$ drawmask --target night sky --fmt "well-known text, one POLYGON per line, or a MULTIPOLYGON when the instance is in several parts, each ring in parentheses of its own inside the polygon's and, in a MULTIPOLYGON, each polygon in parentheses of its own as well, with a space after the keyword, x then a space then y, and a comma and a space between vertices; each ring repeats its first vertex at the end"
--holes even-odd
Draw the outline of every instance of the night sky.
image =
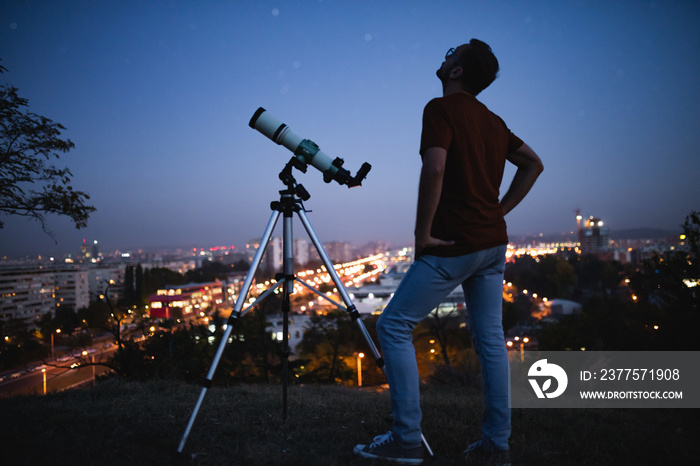
MULTIPOLYGON (((321 173, 312 168, 296 177, 313 195, 306 204, 311 222, 322 241, 411 243, 420 166, 419 147, 422 107, 442 92, 435 74, 447 50, 476 37, 490 44, 501 64, 500 77, 478 97, 541 156, 546 169, 528 198, 507 218, 510 234, 565 233, 575 228, 575 211, 602 218, 612 230, 645 227, 678 230, 689 211, 700 210, 700 33, 700 1, 488 1, 304 1, 119 2, 115 1, 4 1, 0 6, 0 58, 7 71, 0 80, 16 86, 33 111, 62 124, 76 147, 57 162, 73 171, 73 187, 88 192, 97 210, 84 230, 75 230, 67 218, 48 217, 58 245, 34 221, 4 215, 5 228, 0 231, 0 255, 58 255, 75 251, 83 238, 99 241, 104 251, 129 248, 239 246, 261 235, 270 215, 269 202, 279 199, 278 173, 293 154, 247 126, 256 108, 263 106, 300 136, 313 140, 330 156, 345 158, 345 166, 354 174, 364 161, 374 166, 362 187, 355 188, 323 183, 321 173)), ((502 193, 515 170, 508 169, 502 193)), ((306 235, 298 225, 294 235, 306 235)))

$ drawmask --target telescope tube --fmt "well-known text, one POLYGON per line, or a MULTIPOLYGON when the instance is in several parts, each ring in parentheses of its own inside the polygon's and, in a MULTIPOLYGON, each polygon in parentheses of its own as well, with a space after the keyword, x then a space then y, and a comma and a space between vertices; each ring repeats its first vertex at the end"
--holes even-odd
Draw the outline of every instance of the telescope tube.
MULTIPOLYGON (((297 155, 303 157, 302 161, 313 166, 322 172, 325 172, 330 169, 334 175, 337 169, 333 164, 332 158, 319 149, 310 155, 304 154, 297 154, 301 147, 304 148, 304 139, 299 136, 295 133, 284 123, 277 119, 268 112, 264 108, 260 107, 253 116, 249 123, 250 127, 257 130, 277 144, 285 147, 297 155)), ((307 147, 305 152, 312 152, 314 147, 319 148, 313 142, 306 140, 314 145, 311 147, 307 147)))
POLYGON ((310 164, 323 173, 325 182, 336 181, 340 184, 346 184, 350 187, 359 186, 372 166, 365 162, 355 177, 351 176, 350 172, 342 167, 344 161, 339 158, 333 159, 322 151, 313 141, 301 138, 284 123, 277 119, 261 106, 254 114, 249 123, 250 127, 258 131, 277 144, 285 147, 294 153, 297 158, 306 165, 310 164))

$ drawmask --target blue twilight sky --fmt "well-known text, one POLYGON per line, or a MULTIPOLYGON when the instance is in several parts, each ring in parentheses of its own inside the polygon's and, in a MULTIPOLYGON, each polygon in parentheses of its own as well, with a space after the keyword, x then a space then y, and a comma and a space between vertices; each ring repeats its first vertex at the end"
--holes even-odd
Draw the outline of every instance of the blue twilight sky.
MULTIPOLYGON (((36 223, 16 217, 2 217, 7 225, 0 232, 0 255, 73 253, 82 239, 99 240, 104 250, 160 246, 240 245, 262 234, 281 185, 276 176, 292 154, 247 126, 259 105, 333 157, 340 156, 353 174, 365 160, 374 166, 362 188, 325 184, 314 168, 296 177, 312 194, 309 217, 321 240, 411 242, 420 162, 418 151, 423 106, 442 92, 435 73, 448 49, 476 37, 490 44, 501 64, 500 77, 479 98, 541 155, 546 169, 528 199, 507 218, 510 233, 559 233, 573 230, 575 209, 601 218, 614 230, 647 226, 677 230, 690 210, 700 210, 700 33, 700 2, 696 1, 266 1, 6 1, 0 5, 0 57, 7 70, 0 79, 17 87, 33 111, 63 124, 76 147, 57 162, 72 169, 75 188, 88 192, 97 210, 85 230, 76 231, 66 219, 50 216, 48 226, 56 232, 57 246, 36 223)), ((503 191, 514 171, 507 170, 503 191)))

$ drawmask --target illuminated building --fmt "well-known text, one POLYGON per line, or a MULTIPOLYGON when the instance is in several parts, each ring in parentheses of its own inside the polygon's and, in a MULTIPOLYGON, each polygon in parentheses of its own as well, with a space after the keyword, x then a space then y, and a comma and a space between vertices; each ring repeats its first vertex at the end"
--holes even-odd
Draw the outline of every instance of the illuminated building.
POLYGON ((50 313, 53 318, 55 310, 54 287, 54 271, 43 269, 30 269, 16 270, 0 270, 0 321, 5 322, 12 320, 19 320, 29 328, 34 328, 43 314, 50 313))
POLYGON ((98 242, 96 239, 91 245, 83 238, 80 248, 81 252, 81 261, 89 263, 98 263, 101 259, 101 254, 99 250, 98 242))
POLYGON ((610 239, 609 228, 605 226, 602 220, 598 218, 591 217, 583 223, 583 227, 579 227, 579 235, 583 254, 600 254, 609 252, 609 247, 610 239))
POLYGON ((294 238, 294 252, 295 262, 301 265, 305 265, 309 263, 309 259, 310 243, 305 238, 294 238))
POLYGON ((21 321, 29 330, 34 328, 43 315, 48 314, 54 317, 56 308, 66 308, 74 310, 87 307, 89 303, 88 286, 88 276, 85 269, 76 266, 52 267, 32 267, 0 269, 0 322, 14 320, 21 321))
POLYGON ((348 242, 332 242, 324 243, 323 246, 329 258, 334 262, 346 262, 351 261, 355 258, 353 254, 352 247, 348 242))
POLYGON ((69 269, 60 269, 55 271, 54 279, 56 308, 64 307, 75 311, 89 306, 90 299, 89 292, 89 278, 87 270, 83 268, 73 268, 69 269))
POLYGON ((280 237, 271 237, 264 255, 265 266, 271 271, 281 271, 283 266, 283 239, 280 237))
POLYGON ((198 284, 189 284, 178 286, 174 286, 156 291, 158 293, 149 297, 150 305, 150 314, 152 318, 166 318, 166 319, 187 317, 195 313, 208 312, 219 306, 227 304, 227 300, 228 291, 223 283, 217 281, 208 283, 198 284))
POLYGON ((97 265, 91 266, 88 270, 88 284, 90 300, 103 300, 105 291, 109 285, 108 296, 111 302, 115 303, 121 299, 124 295, 124 285, 125 267, 121 265, 97 265))
MULTIPOLYGON (((271 237, 263 258, 263 267, 271 271, 281 271, 283 267, 283 259, 284 249, 282 237, 271 237)), ((295 264, 304 265, 309 264, 310 244, 305 238, 294 238, 293 243, 293 252, 295 264)), ((251 262, 255 253, 260 245, 259 240, 253 240, 246 245, 246 255, 249 262, 251 262)))

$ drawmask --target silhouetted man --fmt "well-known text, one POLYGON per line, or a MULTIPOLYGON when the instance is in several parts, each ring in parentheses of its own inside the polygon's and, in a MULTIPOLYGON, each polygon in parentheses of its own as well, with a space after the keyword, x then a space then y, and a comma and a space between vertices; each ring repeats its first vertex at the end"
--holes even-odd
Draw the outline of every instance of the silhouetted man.
POLYGON ((421 464, 423 455, 418 371, 412 337, 412 330, 457 286, 463 286, 472 340, 481 365, 485 405, 482 423, 482 438, 468 447, 463 454, 508 463, 510 431, 510 388, 508 358, 502 324, 502 289, 507 239, 505 216, 525 197, 543 169, 542 162, 532 149, 510 131, 503 120, 474 98, 495 80, 499 69, 498 61, 487 44, 473 38, 469 43, 449 50, 437 74, 443 85, 443 97, 431 100, 424 109, 420 152, 423 163, 420 178, 415 233, 415 260, 378 321, 377 330, 390 387, 393 422, 392 432, 376 437, 371 445, 356 445, 354 452, 362 456, 410 464, 421 464), (506 194, 499 201, 499 191, 506 161, 515 164, 517 170, 506 194))

